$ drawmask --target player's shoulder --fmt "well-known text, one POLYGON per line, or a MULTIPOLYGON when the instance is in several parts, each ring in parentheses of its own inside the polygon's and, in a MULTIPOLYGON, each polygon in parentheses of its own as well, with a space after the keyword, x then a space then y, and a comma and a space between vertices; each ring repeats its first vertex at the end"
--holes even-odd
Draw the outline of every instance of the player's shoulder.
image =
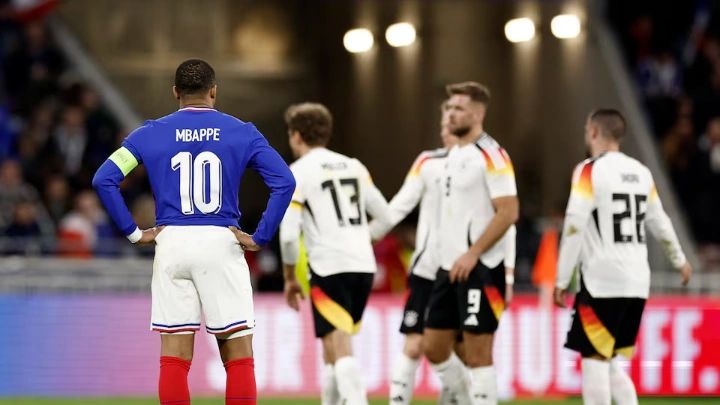
POLYGON ((443 158, 447 157, 448 155, 448 150, 444 148, 438 148, 436 149, 428 150, 421 152, 418 158, 422 158, 421 157, 430 159, 443 158))
POLYGON ((474 144, 478 150, 482 151, 499 150, 503 149, 499 143, 491 136, 487 133, 483 133, 481 137, 474 142, 474 144))
POLYGON ((135 144, 142 143, 148 139, 148 134, 154 130, 157 126, 157 120, 146 120, 142 125, 134 130, 127 136, 126 141, 135 144))

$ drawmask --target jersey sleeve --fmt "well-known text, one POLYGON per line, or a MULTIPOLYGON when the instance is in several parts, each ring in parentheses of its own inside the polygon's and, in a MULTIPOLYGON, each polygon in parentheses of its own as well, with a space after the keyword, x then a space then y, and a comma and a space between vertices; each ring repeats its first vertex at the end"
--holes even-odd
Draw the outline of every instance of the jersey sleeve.
POLYGON ((588 161, 577 166, 572 176, 572 185, 563 228, 563 233, 558 263, 556 287, 564 290, 568 288, 572 278, 573 272, 579 260, 582 248, 583 234, 595 204, 595 195, 593 175, 593 161, 588 161))
POLYGON ((382 194, 380 190, 376 187, 369 172, 365 166, 361 164, 363 171, 363 175, 365 178, 365 193, 364 198, 366 210, 373 218, 374 220, 378 220, 384 223, 390 223, 388 202, 382 194))
POLYGON ((492 199, 509 196, 517 196, 517 191, 515 179, 514 168, 509 156, 505 150, 499 147, 490 147, 478 146, 478 147, 484 158, 487 170, 486 177, 487 186, 491 200, 492 199))
POLYGON ((254 138, 248 149, 248 166, 258 172, 271 190, 270 197, 265 210, 253 236, 253 240, 260 246, 266 245, 272 238, 279 226, 291 201, 296 185, 295 179, 289 167, 275 149, 271 147, 266 139, 253 125, 248 123, 244 125, 254 138))
POLYGON ((686 257, 683 251, 671 221, 664 210, 654 182, 648 199, 645 223, 647 228, 661 244, 666 255, 675 268, 679 268, 686 263, 686 257))
POLYGON ((406 217, 418 204, 423 194, 425 187, 421 172, 423 164, 429 157, 423 152, 415 161, 407 175, 402 187, 389 203, 388 209, 387 222, 377 218, 370 223, 370 232, 373 240, 380 240, 396 225, 406 217))
POLYGON ((117 226, 132 243, 136 243, 140 238, 142 233, 136 224, 119 190, 120 182, 142 161, 138 146, 142 145, 143 137, 148 137, 148 132, 152 130, 152 125, 148 121, 143 126, 135 130, 124 140, 120 148, 113 153, 100 167, 92 180, 92 184, 96 191, 100 200, 117 226))

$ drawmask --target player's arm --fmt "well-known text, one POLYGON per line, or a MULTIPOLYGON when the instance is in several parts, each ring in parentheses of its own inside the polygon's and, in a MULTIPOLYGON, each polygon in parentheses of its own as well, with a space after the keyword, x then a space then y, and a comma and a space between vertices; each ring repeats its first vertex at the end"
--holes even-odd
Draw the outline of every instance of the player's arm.
POLYGON ((516 246, 517 230, 515 225, 511 225, 505 235, 505 242, 504 246, 505 254, 504 264, 505 268, 506 290, 505 301, 507 307, 512 300, 513 296, 514 275, 516 259, 516 246))
POLYGON ((365 201, 366 210, 373 218, 373 219, 382 223, 390 223, 391 221, 389 210, 389 205, 382 193, 375 185, 367 169, 365 169, 366 182, 364 199, 365 201))
POLYGON ((582 249, 583 235, 589 221, 590 216, 595 206, 594 190, 592 176, 592 161, 578 165, 573 175, 571 191, 566 211, 559 257, 554 296, 556 306, 565 307, 565 295, 573 276, 574 270, 579 261, 582 249))
MULTIPOLYGON (((126 139, 120 148, 113 153, 98 169, 92 181, 93 186, 111 218, 123 233, 132 243, 153 241, 155 236, 155 229, 141 231, 135 222, 125 203, 119 188, 121 182, 141 161, 137 149, 126 139)), ((142 128, 131 134, 128 139, 142 129, 142 128)))
POLYGON ((647 211, 645 219, 646 227, 661 244, 666 255, 671 262, 673 266, 681 272, 683 277, 683 285, 687 284, 692 273, 692 269, 688 262, 680 244, 672 223, 669 217, 664 210, 654 184, 648 200, 647 211))
POLYGON ((301 191, 301 187, 299 184, 292 197, 292 200, 280 225, 280 240, 281 256, 283 264, 283 277, 285 281, 284 293, 289 306, 296 310, 299 310, 298 298, 302 298, 302 290, 296 278, 295 268, 299 258, 300 252, 300 236, 302 228, 302 212, 304 205, 304 198, 301 191))
POLYGON ((488 168, 485 180, 495 212, 494 216, 483 233, 471 246, 468 251, 455 262, 450 272, 450 281, 465 281, 476 265, 481 255, 497 243, 517 220, 519 216, 519 205, 513 167, 509 158, 503 149, 497 149, 488 151, 481 149, 487 163, 488 168))
POLYGON ((421 198, 425 188, 423 179, 420 172, 422 165, 427 158, 426 154, 421 154, 416 160, 408 174, 401 188, 388 204, 388 214, 385 221, 377 218, 372 221, 369 226, 371 235, 373 240, 380 240, 395 226, 407 216, 417 205, 421 198))
POLYGON ((269 201, 255 232, 252 236, 252 240, 259 246, 264 246, 270 241, 278 228, 287 210, 296 186, 295 178, 288 166, 279 154, 268 143, 264 136, 251 124, 245 124, 250 126, 250 130, 255 134, 255 138, 252 142, 248 151, 249 155, 248 166, 258 172, 271 190, 269 201))

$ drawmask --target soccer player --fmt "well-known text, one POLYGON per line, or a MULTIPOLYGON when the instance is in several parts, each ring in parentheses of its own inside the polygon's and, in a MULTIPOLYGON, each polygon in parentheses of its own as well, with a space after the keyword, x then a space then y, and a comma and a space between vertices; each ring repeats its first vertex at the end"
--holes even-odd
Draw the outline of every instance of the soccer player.
MULTIPOLYGON (((452 134, 448 128, 449 112, 444 101, 441 106, 441 138, 443 148, 423 152, 418 156, 405 179, 404 184, 390 202, 390 224, 375 220, 370 223, 371 234, 374 240, 379 240, 393 227, 409 214, 419 202, 420 206, 415 249, 411 262, 408 280, 408 291, 400 332, 406 336, 403 351, 398 355, 391 373, 390 390, 390 405, 409 405, 412 399, 416 373, 422 354, 423 335, 426 310, 436 273, 439 267, 437 246, 438 224, 437 220, 446 160, 449 151, 458 141, 458 137, 452 134)), ((515 243, 514 225, 508 232, 513 234, 506 237, 506 271, 512 273, 514 269, 515 243)), ((449 403, 454 394, 444 387, 439 404, 449 403)), ((456 351, 462 352, 461 347, 456 347, 456 351)))
POLYGON ((321 399, 323 405, 367 405, 366 390, 358 362, 352 355, 351 336, 359 332, 362 317, 372 286, 376 265, 365 211, 382 220, 387 216, 387 202, 373 183, 366 167, 360 161, 326 149, 332 133, 332 116, 325 106, 313 103, 290 105, 285 114, 290 146, 297 159, 290 167, 297 180, 297 188, 280 227, 280 237, 285 283, 285 296, 290 307, 299 310, 298 298, 303 295, 295 275, 295 265, 298 259, 299 237, 302 230, 307 253, 310 272, 311 297, 316 335, 322 342, 325 366, 321 399))
POLYGON ((508 155, 500 145, 483 130, 483 122, 490 99, 490 91, 484 86, 474 82, 465 82, 447 86, 450 131, 459 138, 459 143, 450 150, 446 159, 443 186, 441 193, 438 242, 440 266, 431 293, 424 337, 424 352, 445 387, 456 393, 458 402, 462 404, 497 404, 495 373, 492 363, 493 338, 505 305, 506 289, 511 291, 515 276, 505 273, 504 259, 505 255, 504 236, 517 219, 519 209, 513 167, 508 155), (459 328, 462 330, 465 349, 464 359, 472 377, 472 382, 462 362, 451 354, 459 328))
POLYGON ((669 217, 664 211, 656 190, 651 172, 643 164, 619 151, 626 129, 625 119, 619 111, 612 109, 597 109, 590 114, 585 124, 585 141, 591 157, 576 166, 572 180, 572 188, 567 207, 559 259, 554 299, 558 306, 565 307, 565 295, 571 280, 575 266, 580 263, 580 290, 575 299, 572 323, 565 346, 582 354, 583 396, 585 405, 609 405, 612 397, 618 405, 638 404, 634 383, 623 369, 610 361, 617 353, 631 359, 650 285, 650 270, 647 258, 646 227, 661 242, 670 261, 681 272, 684 286, 689 280, 692 270, 681 248, 669 217))
POLYGON ((249 270, 242 250, 257 250, 272 238, 290 202, 296 182, 287 165, 254 125, 214 110, 217 92, 214 70, 207 62, 191 58, 178 66, 173 93, 179 101, 180 110, 160 119, 146 121, 144 125, 132 132, 96 173, 93 184, 111 217, 132 243, 156 242, 156 251, 153 269, 151 329, 161 333, 159 396, 161 404, 190 403, 187 378, 193 354, 194 334, 200 327, 202 307, 207 332, 215 334, 227 373, 226 404, 256 404, 256 397, 252 337, 255 323, 249 270), (140 163, 145 164, 155 198, 158 229, 139 230, 118 191, 122 179, 140 163), (246 167, 255 169, 271 189, 271 195, 265 212, 254 234, 249 235, 236 229, 239 220, 238 193, 240 180, 246 167))

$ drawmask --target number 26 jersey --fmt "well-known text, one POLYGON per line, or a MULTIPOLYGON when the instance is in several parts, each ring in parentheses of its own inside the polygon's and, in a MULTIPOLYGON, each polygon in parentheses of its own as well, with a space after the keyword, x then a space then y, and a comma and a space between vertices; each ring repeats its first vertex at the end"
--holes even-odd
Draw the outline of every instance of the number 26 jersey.
POLYGON ((314 148, 290 166, 297 183, 289 210, 298 210, 302 212, 300 224, 287 223, 288 215, 281 226, 281 243, 285 235, 296 235, 286 228, 300 225, 303 234, 309 265, 314 273, 320 276, 327 276, 340 273, 375 273, 376 263, 369 230, 366 212, 376 218, 386 218, 389 204, 374 184, 367 169, 360 161, 329 150, 325 148, 314 148))
MULTIPOLYGON (((646 239, 646 226, 661 241, 666 253, 675 266, 679 267, 686 261, 672 225, 661 204, 650 170, 638 161, 620 152, 606 152, 598 157, 586 160, 578 165, 573 174, 571 193, 566 213, 588 223, 582 234, 582 246, 580 254, 581 272, 585 286, 593 297, 607 298, 616 297, 628 297, 647 298, 650 287, 650 272, 646 239)), ((561 251, 558 274, 570 274, 569 268, 577 264, 565 261, 561 251)), ((566 226, 563 238, 569 238, 579 231, 566 226)))

